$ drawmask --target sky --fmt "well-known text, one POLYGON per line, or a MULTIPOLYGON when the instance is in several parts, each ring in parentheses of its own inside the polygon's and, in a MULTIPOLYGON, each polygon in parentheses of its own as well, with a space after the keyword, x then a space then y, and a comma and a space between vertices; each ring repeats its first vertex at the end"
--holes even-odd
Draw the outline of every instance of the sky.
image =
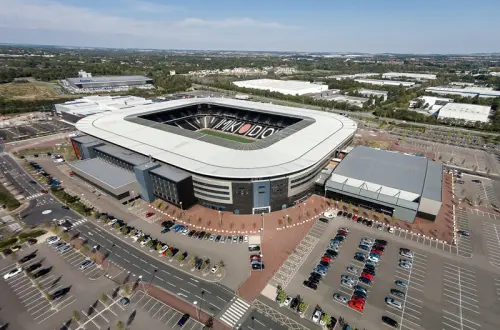
POLYGON ((328 52, 411 53, 430 54, 500 52, 500 0, 347 0, 99 0, 0 0, 0 43, 8 43, 121 48, 274 51, 328 52))

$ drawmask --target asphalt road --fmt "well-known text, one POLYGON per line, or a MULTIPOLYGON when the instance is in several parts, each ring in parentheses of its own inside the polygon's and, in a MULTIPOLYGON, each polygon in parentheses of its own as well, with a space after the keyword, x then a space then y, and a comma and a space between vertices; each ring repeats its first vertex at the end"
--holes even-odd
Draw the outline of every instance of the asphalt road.
POLYGON ((203 309, 208 313, 212 315, 216 315, 225 308, 234 296, 232 292, 222 286, 199 279, 153 258, 139 250, 140 246, 117 238, 90 222, 86 222, 76 228, 82 236, 88 239, 91 246, 100 245, 101 249, 100 251, 105 253, 109 252, 109 260, 129 271, 136 276, 142 276, 143 281, 147 283, 151 281, 156 285, 161 287, 187 301, 191 303, 201 300, 201 291, 205 290, 203 309))
POLYGON ((254 310, 252 311, 238 329, 245 330, 269 329, 276 330, 284 330, 288 329, 288 328, 266 317, 254 310))
POLYGON ((25 171, 23 167, 7 154, 0 154, 0 169, 13 185, 21 192, 22 192, 29 201, 29 206, 20 213, 21 218, 29 225, 33 225, 42 224, 46 221, 50 221, 64 218, 75 219, 78 217, 72 210, 65 210, 61 208, 62 204, 50 194, 42 194, 40 191, 45 188, 38 183, 34 184, 30 182, 34 179, 25 171))

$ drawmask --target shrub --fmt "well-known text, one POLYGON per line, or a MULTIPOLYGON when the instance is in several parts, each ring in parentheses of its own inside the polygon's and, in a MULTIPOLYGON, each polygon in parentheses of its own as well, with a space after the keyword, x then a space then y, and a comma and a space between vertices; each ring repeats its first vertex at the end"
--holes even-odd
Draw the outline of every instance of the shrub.
POLYGON ((179 253, 177 256, 177 261, 181 262, 185 259, 184 255, 179 253))
POLYGON ((114 228, 116 229, 120 228, 120 224, 117 222, 116 221, 113 225, 114 228))
POLYGON ((149 248, 152 248, 154 244, 153 240, 151 240, 147 243, 147 247, 149 248))
POLYGON ((2 249, 11 245, 12 245, 17 242, 17 238, 12 238, 4 241, 0 241, 0 249, 2 249))
POLYGON ((26 239, 31 238, 38 237, 45 234, 47 232, 44 230, 33 230, 35 231, 28 232, 24 232, 18 235, 18 238, 21 239, 26 239))

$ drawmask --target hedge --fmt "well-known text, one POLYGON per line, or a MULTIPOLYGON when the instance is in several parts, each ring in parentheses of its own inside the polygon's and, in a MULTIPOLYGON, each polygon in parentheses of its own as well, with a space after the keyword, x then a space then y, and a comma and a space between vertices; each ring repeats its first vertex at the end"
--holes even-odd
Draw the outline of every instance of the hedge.
POLYGON ((4 249, 4 248, 12 245, 18 241, 18 239, 16 238, 12 238, 4 241, 0 241, 0 249, 4 249))
POLYGON ((31 238, 38 237, 45 234, 47 232, 44 230, 33 230, 35 231, 28 232, 24 232, 19 234, 18 237, 20 239, 26 239, 31 238))

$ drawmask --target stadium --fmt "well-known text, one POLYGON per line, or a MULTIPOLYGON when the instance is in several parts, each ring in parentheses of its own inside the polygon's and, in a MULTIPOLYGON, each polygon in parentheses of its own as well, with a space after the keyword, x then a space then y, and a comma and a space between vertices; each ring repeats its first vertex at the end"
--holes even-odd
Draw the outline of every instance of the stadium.
POLYGON ((345 117, 332 113, 231 99, 215 98, 198 98, 139 105, 128 108, 96 114, 82 119, 76 123, 77 129, 86 135, 72 137, 72 143, 79 160, 71 165, 74 174, 99 187, 122 202, 139 197, 151 202, 159 198, 186 209, 196 203, 209 208, 241 214, 255 214, 285 209, 303 201, 314 192, 316 178, 339 152, 352 143, 357 126, 355 122, 345 117))

